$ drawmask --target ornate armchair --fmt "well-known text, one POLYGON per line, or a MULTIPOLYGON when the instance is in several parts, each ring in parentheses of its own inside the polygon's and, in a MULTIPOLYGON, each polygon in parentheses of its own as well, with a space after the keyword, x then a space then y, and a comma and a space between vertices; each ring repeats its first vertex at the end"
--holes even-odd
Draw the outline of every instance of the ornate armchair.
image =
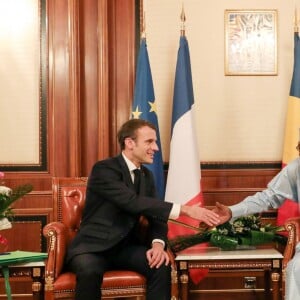
POLYGON ((286 269, 288 263, 293 257, 295 253, 295 249, 296 245, 300 240, 300 217, 295 217, 287 220, 285 224, 285 227, 288 233, 288 238, 286 246, 284 251, 282 265, 282 292, 283 298, 284 300, 285 290, 286 269))
MULTIPOLYGON (((56 217, 56 221, 48 224, 43 228, 43 233, 48 242, 48 257, 45 268, 45 300, 64 299, 74 299, 75 283, 76 281, 74 273, 63 271, 63 264, 67 246, 76 234, 80 224, 82 211, 85 200, 85 194, 87 178, 53 177, 53 200, 54 214, 56 217)), ((105 273, 102 288, 102 299, 128 298, 145 299, 146 281, 142 275, 132 271, 116 270, 105 273)), ((170 250, 169 254, 172 262, 172 300, 178 299, 177 274, 174 258, 170 250)))

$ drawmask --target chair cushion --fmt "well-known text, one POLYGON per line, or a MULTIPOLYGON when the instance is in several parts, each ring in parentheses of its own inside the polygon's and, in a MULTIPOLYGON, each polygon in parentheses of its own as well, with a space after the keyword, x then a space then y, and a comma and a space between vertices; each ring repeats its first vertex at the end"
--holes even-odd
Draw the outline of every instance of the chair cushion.
POLYGON ((105 273, 103 282, 102 286, 103 288, 114 287, 129 286, 127 287, 134 286, 141 286, 146 285, 146 281, 145 277, 138 273, 133 271, 124 270, 124 271, 119 270, 117 271, 109 271, 105 273))
MULTIPOLYGON (((123 271, 109 271, 105 273, 103 281, 102 288, 117 288, 125 286, 129 287, 132 286, 142 286, 146 285, 146 281, 145 277, 136 272, 132 271, 125 270, 123 271)), ((65 272, 58 276, 54 283, 54 291, 63 290, 75 290, 76 279, 75 274, 70 272, 65 272)))

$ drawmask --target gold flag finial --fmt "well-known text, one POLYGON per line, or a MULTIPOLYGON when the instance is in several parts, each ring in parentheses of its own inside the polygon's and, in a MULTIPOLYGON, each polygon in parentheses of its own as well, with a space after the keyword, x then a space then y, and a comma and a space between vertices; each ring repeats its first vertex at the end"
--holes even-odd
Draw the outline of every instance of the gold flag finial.
POLYGON ((143 14, 142 20, 141 33, 141 37, 142 39, 146 39, 146 32, 145 17, 145 11, 143 14))
POLYGON ((140 13, 140 37, 141 39, 146 38, 145 22, 145 18, 144 5, 143 0, 141 0, 140 3, 139 11, 140 13))
POLYGON ((185 23, 186 19, 184 10, 184 6, 182 3, 182 9, 180 17, 181 19, 181 35, 184 36, 185 34, 185 23))
POLYGON ((295 8, 294 23, 294 32, 297 33, 299 32, 298 21, 299 23, 298 17, 298 13, 297 8, 295 8))

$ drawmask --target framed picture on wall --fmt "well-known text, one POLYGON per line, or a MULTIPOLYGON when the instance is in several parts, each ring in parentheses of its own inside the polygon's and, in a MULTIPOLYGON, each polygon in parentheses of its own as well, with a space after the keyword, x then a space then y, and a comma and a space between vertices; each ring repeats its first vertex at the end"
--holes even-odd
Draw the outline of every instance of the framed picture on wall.
POLYGON ((225 75, 277 75, 277 10, 225 10, 225 75))
POLYGON ((0 59, 1 63, 0 74, 1 81, 0 98, 0 138, 1 142, 0 171, 47 171, 47 161, 48 149, 47 144, 48 140, 47 136, 48 80, 48 55, 47 32, 47 0, 28 0, 26 1, 0 1, 0 59))

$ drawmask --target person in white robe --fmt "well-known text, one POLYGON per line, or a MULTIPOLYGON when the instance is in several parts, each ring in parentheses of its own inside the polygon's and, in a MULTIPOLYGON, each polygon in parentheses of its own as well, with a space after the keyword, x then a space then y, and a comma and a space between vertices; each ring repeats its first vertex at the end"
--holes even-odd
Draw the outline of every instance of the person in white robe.
MULTIPOLYGON (((290 199, 300 204, 300 157, 292 161, 281 170, 268 184, 266 189, 251 196, 249 196, 237 204, 230 206, 226 206, 217 202, 214 211, 218 213, 221 218, 221 222, 224 223, 229 220, 242 216, 258 213, 271 209, 277 209, 283 204, 286 199, 290 199)), ((291 300, 300 299, 300 243, 297 243, 296 252, 292 260, 288 264, 286 271, 286 291, 285 300, 291 300)))

